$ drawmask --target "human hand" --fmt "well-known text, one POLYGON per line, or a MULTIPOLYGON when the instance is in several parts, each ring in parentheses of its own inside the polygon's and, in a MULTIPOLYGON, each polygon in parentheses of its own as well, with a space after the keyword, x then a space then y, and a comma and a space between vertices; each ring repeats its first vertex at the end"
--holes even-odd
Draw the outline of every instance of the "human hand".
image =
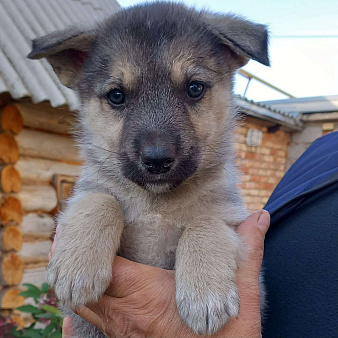
MULTIPOLYGON (((178 315, 175 300, 175 283, 174 272, 133 262, 120 257, 115 257, 112 282, 98 303, 75 309, 76 313, 92 324, 98 327, 107 337, 197 337, 183 322, 178 315)), ((259 276, 263 255, 265 234, 269 226, 270 218, 267 211, 259 211, 254 213, 238 227, 238 231, 241 235, 249 250, 246 262, 239 269, 237 275, 237 284, 241 300, 239 315, 237 319, 233 318, 213 337, 261 337, 261 323, 259 295, 259 276)), ((71 325, 70 318, 65 318, 63 338, 71 337, 71 325)))

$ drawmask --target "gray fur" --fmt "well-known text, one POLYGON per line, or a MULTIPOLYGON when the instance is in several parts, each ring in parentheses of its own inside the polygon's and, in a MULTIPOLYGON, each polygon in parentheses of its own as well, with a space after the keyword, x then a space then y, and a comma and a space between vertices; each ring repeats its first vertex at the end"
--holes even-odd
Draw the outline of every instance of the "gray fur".
MULTIPOLYGON (((176 268, 177 306, 181 317, 196 333, 209 334, 217 332, 230 317, 236 317, 239 310, 239 299, 235 281, 237 268, 245 254, 245 249, 235 229, 248 215, 237 187, 238 177, 233 146, 233 130, 236 124, 236 113, 232 96, 234 72, 251 57, 268 65, 266 27, 229 15, 223 16, 189 9, 182 5, 170 3, 153 3, 122 10, 89 32, 67 31, 38 39, 34 44, 30 57, 47 57, 65 83, 76 89, 82 106, 79 116, 80 129, 77 137, 84 160, 83 172, 76 186, 75 194, 59 221, 61 228, 56 248, 48 268, 48 277, 61 301, 76 306, 97 300, 108 285, 111 274, 111 264, 116 253, 138 262, 169 269, 176 268), (168 145, 176 157, 169 173, 152 175, 146 170, 140 160, 145 143, 157 146, 168 145), (198 101, 187 98, 187 87, 190 81, 202 81, 206 87, 204 97, 198 101), (113 106, 107 103, 106 95, 113 87, 125 91, 126 101, 122 106, 113 106), (84 58, 77 58, 77 51, 86 53, 84 58)), ((105 337, 98 330, 84 324, 80 318, 73 314, 78 337, 105 337)))

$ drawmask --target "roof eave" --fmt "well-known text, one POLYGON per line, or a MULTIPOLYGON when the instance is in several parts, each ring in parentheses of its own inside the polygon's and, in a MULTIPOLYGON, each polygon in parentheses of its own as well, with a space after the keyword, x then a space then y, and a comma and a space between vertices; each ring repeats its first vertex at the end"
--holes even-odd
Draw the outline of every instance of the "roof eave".
POLYGON ((283 115, 277 112, 274 112, 268 109, 259 106, 241 99, 238 99, 237 102, 238 110, 243 113, 250 116, 257 118, 276 124, 283 126, 290 130, 294 131, 298 131, 303 130, 304 124, 300 120, 296 118, 283 115))

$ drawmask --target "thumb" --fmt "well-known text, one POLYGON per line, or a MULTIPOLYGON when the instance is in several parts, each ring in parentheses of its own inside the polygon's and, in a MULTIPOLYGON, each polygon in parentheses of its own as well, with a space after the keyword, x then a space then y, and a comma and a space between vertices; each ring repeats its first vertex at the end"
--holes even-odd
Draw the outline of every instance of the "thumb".
POLYGON ((71 317, 65 317, 63 321, 62 334, 62 338, 69 338, 73 337, 74 333, 72 329, 72 322, 71 317))
POLYGON ((269 227, 270 223, 270 217, 269 213, 265 210, 261 210, 256 212, 251 215, 238 227, 238 231, 241 236, 247 247, 247 260, 241 270, 244 270, 243 273, 247 270, 254 274, 258 277, 261 267, 263 257, 264 249, 264 243, 265 235, 269 227))

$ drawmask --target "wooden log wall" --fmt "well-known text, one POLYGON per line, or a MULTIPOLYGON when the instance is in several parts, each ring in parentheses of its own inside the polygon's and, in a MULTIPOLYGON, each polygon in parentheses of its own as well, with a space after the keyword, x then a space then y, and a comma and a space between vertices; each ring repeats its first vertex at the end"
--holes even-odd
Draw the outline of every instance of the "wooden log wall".
POLYGON ((18 295, 20 284, 25 283, 41 284, 46 281, 46 267, 48 263, 48 254, 50 250, 52 234, 55 226, 54 218, 57 211, 57 192, 53 183, 54 175, 78 176, 80 160, 77 148, 70 135, 76 117, 65 108, 54 109, 48 104, 14 103, 0 109, 0 314, 4 311, 10 311, 23 303, 23 298, 18 295))
POLYGON ((19 294, 20 291, 18 286, 23 278, 24 270, 24 263, 18 252, 22 249, 23 237, 20 227, 23 217, 23 209, 20 200, 14 195, 19 193, 22 185, 20 174, 15 167, 15 165, 19 158, 19 148, 15 137, 23 130, 23 121, 19 110, 13 105, 9 105, 0 110, 0 310, 11 310, 23 304, 24 300, 19 294))

